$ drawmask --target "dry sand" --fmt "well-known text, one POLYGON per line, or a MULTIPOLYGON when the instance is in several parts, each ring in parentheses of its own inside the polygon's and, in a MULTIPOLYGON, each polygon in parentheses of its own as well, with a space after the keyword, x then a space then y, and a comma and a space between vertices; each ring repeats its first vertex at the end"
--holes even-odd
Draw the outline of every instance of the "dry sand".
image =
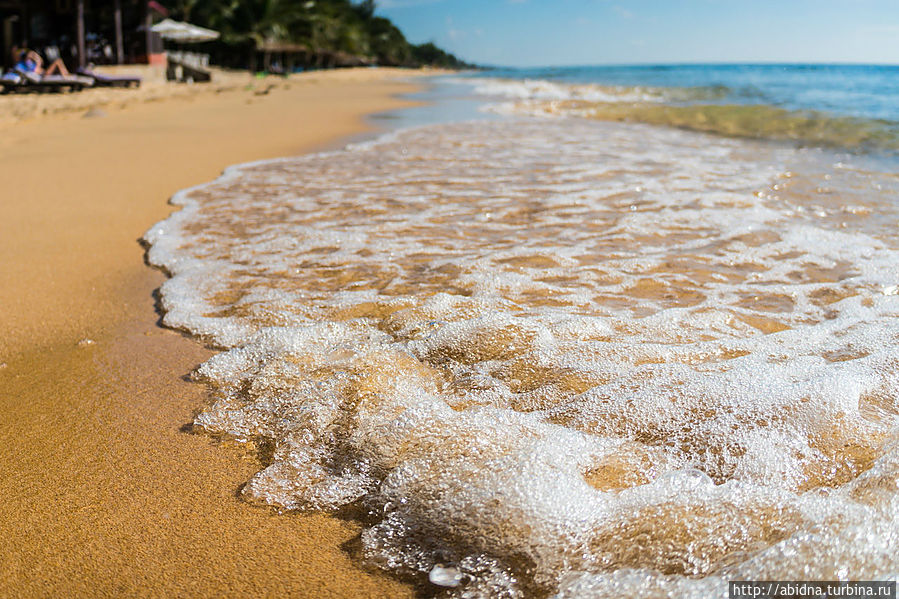
POLYGON ((407 73, 367 69, 313 74, 284 80, 244 82, 216 94, 214 87, 148 103, 138 93, 124 102, 100 101, 105 117, 81 118, 86 104, 4 127, 0 140, 0 403, 0 596, 193 596, 410 597, 414 589, 383 574, 359 569, 351 551, 360 526, 323 515, 282 514, 238 500, 238 489, 260 465, 257 456, 182 430, 205 401, 204 388, 181 378, 211 353, 193 340, 159 327, 152 294, 164 276, 144 265, 138 237, 172 210, 166 201, 176 190, 215 178, 227 164, 301 153, 367 129, 362 115, 403 105, 395 96, 414 87, 390 78, 407 73))

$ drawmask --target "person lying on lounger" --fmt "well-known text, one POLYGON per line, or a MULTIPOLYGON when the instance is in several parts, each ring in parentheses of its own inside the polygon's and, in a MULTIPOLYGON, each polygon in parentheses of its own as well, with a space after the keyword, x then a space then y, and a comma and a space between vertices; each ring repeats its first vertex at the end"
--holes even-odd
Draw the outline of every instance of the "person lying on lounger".
POLYGON ((58 58, 45 68, 43 66, 43 60, 39 54, 32 50, 23 50, 20 55, 19 62, 15 65, 15 69, 27 73, 33 73, 39 76, 43 77, 56 74, 66 77, 71 76, 62 60, 58 58))

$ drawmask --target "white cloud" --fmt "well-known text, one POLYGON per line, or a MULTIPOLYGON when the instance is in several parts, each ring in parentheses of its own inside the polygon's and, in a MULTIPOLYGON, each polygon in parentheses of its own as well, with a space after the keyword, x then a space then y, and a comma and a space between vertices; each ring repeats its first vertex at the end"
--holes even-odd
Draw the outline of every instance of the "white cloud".
POLYGON ((448 15, 445 20, 446 26, 446 34, 449 39, 454 41, 466 37, 466 32, 455 28, 453 18, 448 15))

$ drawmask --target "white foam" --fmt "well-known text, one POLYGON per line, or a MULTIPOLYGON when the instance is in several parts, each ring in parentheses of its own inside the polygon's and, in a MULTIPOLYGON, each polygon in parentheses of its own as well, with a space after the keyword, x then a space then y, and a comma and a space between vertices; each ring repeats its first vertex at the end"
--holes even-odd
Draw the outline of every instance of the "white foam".
POLYGON ((721 592, 728 579, 876 579, 899 569, 897 402, 899 363, 894 349, 899 333, 899 254, 888 224, 895 222, 895 182, 876 173, 828 166, 825 153, 787 150, 636 125, 566 121, 519 120, 439 126, 406 131, 337 152, 232 168, 216 183, 182 192, 173 200, 184 208, 148 232, 149 259, 173 275, 161 290, 166 323, 205 337, 225 349, 197 370, 216 399, 195 421, 211 433, 275 443, 273 462, 246 485, 246 497, 291 509, 337 510, 355 504, 374 522, 362 535, 366 559, 385 567, 435 577, 461 596, 513 596, 541 591, 564 597, 702 597, 721 592), (809 193, 825 175, 837 196, 809 193))
POLYGON ((521 80, 494 78, 478 78, 476 79, 459 79, 458 81, 474 85, 474 90, 477 94, 491 97, 518 100, 537 100, 541 101, 564 100, 582 100, 592 102, 654 102, 663 101, 662 91, 648 88, 604 86, 593 84, 570 84, 537 79, 525 79, 521 80))

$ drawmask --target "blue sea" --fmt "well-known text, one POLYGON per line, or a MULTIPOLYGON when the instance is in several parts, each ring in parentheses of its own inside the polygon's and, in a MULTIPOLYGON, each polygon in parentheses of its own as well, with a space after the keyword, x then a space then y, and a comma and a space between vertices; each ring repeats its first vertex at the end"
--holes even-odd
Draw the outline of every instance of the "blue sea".
POLYGON ((694 91, 694 101, 773 106, 793 111, 818 111, 830 114, 899 122, 899 65, 778 64, 684 64, 680 65, 601 66, 558 67, 522 69, 493 69, 484 71, 481 76, 494 78, 542 80, 565 84, 595 84, 628 88, 637 87, 670 90, 694 91))
POLYGON ((562 67, 527 69, 490 69, 471 75, 479 95, 509 100, 504 106, 507 112, 575 115, 601 120, 649 123, 736 137, 783 140, 869 152, 899 152, 899 66, 779 64, 752 65, 748 64, 689 64, 684 65, 562 67))

